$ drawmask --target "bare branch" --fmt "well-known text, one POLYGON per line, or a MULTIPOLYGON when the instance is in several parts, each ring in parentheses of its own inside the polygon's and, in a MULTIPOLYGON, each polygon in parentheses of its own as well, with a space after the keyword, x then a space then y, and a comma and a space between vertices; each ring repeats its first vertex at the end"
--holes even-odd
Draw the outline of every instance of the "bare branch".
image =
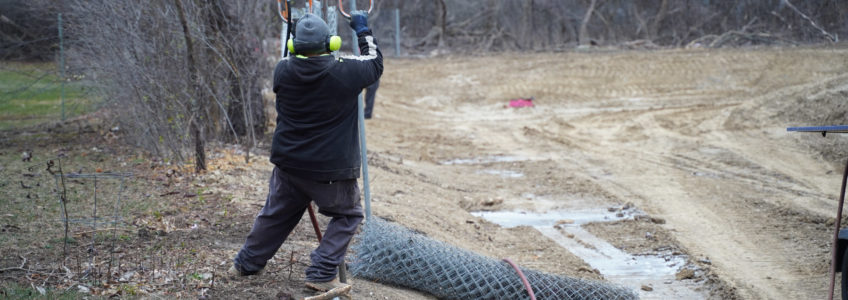
POLYGON ((809 22, 813 27, 820 31, 821 34, 827 38, 832 42, 838 42, 838 38, 835 36, 829 33, 825 30, 809 17, 792 4, 789 0, 783 0, 783 3, 787 5, 790 8, 797 13, 803 18, 809 22))
POLYGON ((17 255, 22 261, 19 267, 13 267, 0 269, 0 272, 3 272, 17 270, 28 270, 23 268, 26 266, 27 260, 26 258, 20 255, 17 255))

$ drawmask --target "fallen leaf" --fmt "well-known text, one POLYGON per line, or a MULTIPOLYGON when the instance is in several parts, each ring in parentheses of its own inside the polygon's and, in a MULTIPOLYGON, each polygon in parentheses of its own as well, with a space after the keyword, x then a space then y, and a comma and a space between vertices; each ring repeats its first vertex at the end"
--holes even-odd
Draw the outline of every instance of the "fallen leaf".
POLYGON ((575 222, 574 220, 568 219, 561 219, 563 220, 559 220, 554 224, 557 225, 570 224, 574 224, 575 222))
POLYGON ((690 279, 694 278, 695 274, 695 272, 693 270, 689 269, 682 269, 675 276, 678 281, 681 280, 690 279))

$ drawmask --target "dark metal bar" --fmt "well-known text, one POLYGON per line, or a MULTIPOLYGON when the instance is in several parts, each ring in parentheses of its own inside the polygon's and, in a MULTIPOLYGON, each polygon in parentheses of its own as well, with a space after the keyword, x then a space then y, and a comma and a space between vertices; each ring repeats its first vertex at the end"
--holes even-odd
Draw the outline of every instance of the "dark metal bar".
POLYGON ((97 188, 98 190, 97 181, 96 175, 93 179, 93 199, 94 203, 93 208, 93 214, 92 219, 94 220, 92 223, 92 229, 93 231, 91 235, 91 245, 89 249, 89 255, 91 265, 95 265, 94 263, 94 259, 97 253, 96 241, 97 231, 97 221, 96 223, 97 217, 97 188))
MULTIPOLYGON (((836 264, 838 253, 837 254, 838 246, 838 235, 840 230, 842 213, 845 196, 846 188, 846 181, 848 181, 848 161, 846 161, 846 166, 843 175, 841 190, 838 203, 837 214, 835 222, 835 229, 832 246, 832 256, 830 272, 830 282, 829 295, 828 299, 833 300, 833 297, 835 285, 835 276, 836 264)), ((842 270, 842 272, 846 272, 847 270, 842 270)))
POLYGON ((322 234, 320 230, 316 216, 311 201, 308 206, 308 211, 310 219, 317 237, 319 242, 320 243, 322 239, 322 234))
POLYGON ((69 217, 67 211, 67 192, 65 182, 65 177, 63 174, 62 164, 61 157, 58 157, 59 177, 58 175, 57 185, 61 180, 61 189, 57 186, 57 190, 59 193, 63 216, 65 220, 64 222, 64 229, 63 252, 63 261, 67 260, 67 248, 69 229, 69 225, 68 221, 69 217))
POLYGON ((791 127, 787 128, 787 131, 792 132, 820 132, 825 133, 829 132, 834 133, 848 133, 848 125, 836 125, 834 126, 821 126, 799 127, 791 127))
MULTIPOLYGON (((109 276, 111 280, 111 267, 112 263, 115 259, 115 246, 117 238, 117 226, 121 203, 121 198, 123 194, 125 177, 120 179, 119 189, 118 193, 116 197, 116 202, 114 206, 114 211, 113 215, 114 219, 114 225, 112 229, 112 241, 110 251, 110 261, 109 276)), ((120 274, 120 261, 117 262, 118 268, 117 270, 120 274)), ((214 284, 214 276, 213 278, 213 286, 214 284)))

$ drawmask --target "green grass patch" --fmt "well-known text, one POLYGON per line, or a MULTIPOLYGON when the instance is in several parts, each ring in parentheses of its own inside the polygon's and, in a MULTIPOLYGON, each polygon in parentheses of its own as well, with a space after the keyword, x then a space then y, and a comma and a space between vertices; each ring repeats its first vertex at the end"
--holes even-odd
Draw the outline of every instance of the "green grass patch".
MULTIPOLYGON (((0 107, 0 130, 10 129, 30 126, 45 122, 60 120, 62 115, 62 81, 56 65, 51 63, 3 63, 0 67, 0 107)), ((97 102, 85 92, 91 89, 88 81, 77 78, 70 80, 66 80, 64 90, 64 106, 66 119, 93 111, 96 107, 97 102)))
POLYGON ((75 299, 81 299, 84 295, 79 293, 76 289, 66 290, 57 290, 50 288, 45 288, 39 290, 30 286, 25 286, 14 283, 3 283, 0 287, 0 298, 5 299, 60 299, 58 300, 66 299, 70 300, 75 299))

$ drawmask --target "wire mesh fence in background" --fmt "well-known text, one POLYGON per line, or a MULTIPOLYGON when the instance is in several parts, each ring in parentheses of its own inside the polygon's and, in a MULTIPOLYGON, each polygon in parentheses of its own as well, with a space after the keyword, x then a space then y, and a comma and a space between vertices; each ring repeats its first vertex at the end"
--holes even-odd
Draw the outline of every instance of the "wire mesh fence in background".
POLYGON ((57 63, 47 62, 0 62, 0 130, 13 129, 45 123, 62 120, 63 112, 66 119, 75 117, 95 110, 95 99, 85 94, 92 89, 91 81, 83 80, 79 75, 67 74, 72 78, 67 81, 65 86, 64 101, 62 93, 62 79, 60 69, 57 63))
MULTIPOLYGON (((383 283, 387 283, 411 288, 429 293, 444 299, 530 299, 517 272, 507 263, 480 255, 428 238, 397 225, 391 224, 378 218, 373 218, 368 220, 356 243, 352 246, 353 256, 351 271, 354 275, 383 283)), ((638 299, 636 293, 626 288, 603 282, 559 276, 522 268, 532 288, 537 299, 638 299)))

